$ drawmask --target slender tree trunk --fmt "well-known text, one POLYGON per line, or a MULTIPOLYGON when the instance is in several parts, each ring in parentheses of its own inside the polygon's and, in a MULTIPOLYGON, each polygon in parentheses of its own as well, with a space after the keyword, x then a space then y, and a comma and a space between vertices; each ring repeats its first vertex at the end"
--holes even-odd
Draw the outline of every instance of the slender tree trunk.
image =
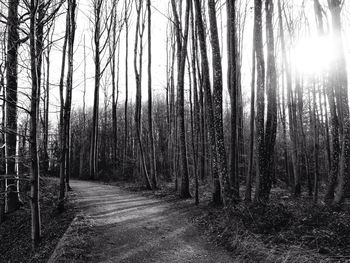
POLYGON ((261 12, 262 4, 261 0, 255 0, 255 32, 256 48, 257 70, 257 119, 256 124, 257 130, 258 164, 258 169, 257 186, 255 196, 255 201, 265 203, 269 200, 269 196, 272 184, 272 181, 271 177, 273 172, 274 158, 274 149, 276 137, 277 123, 277 97, 276 93, 277 87, 276 64, 274 54, 274 41, 272 20, 273 14, 273 4, 272 0, 266 0, 265 5, 266 14, 267 54, 267 75, 266 79, 267 99, 267 105, 266 124, 264 123, 265 105, 264 93, 265 91, 265 77, 264 58, 262 38, 262 21, 261 12))
POLYGON ((231 153, 231 161, 230 159, 231 167, 230 182, 232 187, 234 200, 239 200, 239 172, 238 166, 239 162, 238 158, 239 144, 238 140, 239 116, 240 113, 238 105, 239 84, 238 83, 238 64, 237 60, 238 58, 236 24, 236 5, 234 1, 227 1, 227 26, 228 54, 228 85, 230 94, 231 104, 231 143, 230 147, 231 153))
POLYGON ((151 24, 151 0, 147 0, 148 25, 148 114, 149 132, 149 136, 151 152, 150 154, 151 156, 150 161, 151 159, 151 171, 152 185, 153 189, 157 189, 157 173, 156 164, 155 147, 153 129, 152 97, 152 55, 151 24))
POLYGON ((216 17, 216 11, 215 0, 208 0, 208 6, 210 25, 210 29, 212 44, 213 78, 213 100, 214 122, 214 126, 216 138, 217 148, 217 153, 218 171, 219 177, 223 191, 223 196, 222 196, 224 205, 228 204, 232 201, 233 195, 232 188, 229 182, 229 177, 227 167, 227 163, 223 129, 222 96, 222 73, 221 56, 216 17))
POLYGON ((348 98, 348 83, 345 54, 342 37, 341 26, 341 14, 342 2, 337 0, 329 0, 328 2, 332 17, 332 25, 333 33, 332 31, 335 47, 334 46, 335 58, 335 65, 332 75, 333 82, 338 109, 341 139, 341 151, 339 163, 339 169, 338 186, 336 190, 333 203, 336 205, 341 203, 345 197, 349 194, 350 188, 350 116, 348 98))
MULTIPOLYGON (((207 120, 210 147, 212 154, 213 166, 212 170, 213 186, 213 192, 212 196, 214 204, 219 205, 223 202, 222 197, 221 188, 222 188, 219 177, 218 170, 217 150, 216 137, 214 123, 214 114, 210 84, 209 64, 208 60, 206 39, 204 25, 202 15, 202 11, 201 4, 199 0, 194 0, 196 13, 196 21, 198 33, 199 44, 200 48, 202 73, 202 82, 203 92, 200 88, 200 103, 203 113, 205 113, 207 120), (203 100, 204 96, 205 106, 203 100)), ((205 156, 206 152, 205 147, 205 127, 204 114, 202 114, 201 124, 201 128, 203 132, 201 136, 202 154, 203 158, 201 161, 202 172, 205 170, 205 156)), ((229 188, 229 184, 227 181, 227 188, 229 188)))
POLYGON ((128 94, 129 90, 128 85, 128 70, 129 62, 128 64, 129 43, 129 25, 128 20, 129 20, 127 0, 125 0, 125 18, 124 16, 125 22, 124 20, 125 26, 125 77, 125 95, 124 116, 124 120, 125 124, 124 129, 124 148, 123 169, 123 174, 125 171, 125 163, 127 162, 128 144, 128 94))
POLYGON ((300 196, 301 192, 300 178, 299 175, 297 163, 298 158, 297 127, 296 112, 296 108, 293 96, 292 85, 292 80, 290 64, 287 58, 287 53, 284 34, 283 28, 282 17, 282 13, 280 1, 279 2, 279 15, 281 39, 282 58, 284 65, 284 70, 286 74, 287 94, 287 98, 289 121, 289 133, 291 141, 292 154, 291 155, 294 179, 293 186, 294 196, 300 196))
POLYGON ((312 118, 313 124, 313 130, 314 150, 314 192, 313 199, 314 203, 318 203, 319 185, 319 130, 318 123, 316 115, 317 108, 316 93, 315 84, 314 82, 313 89, 313 114, 312 118))
POLYGON ((60 166, 60 186, 58 206, 58 210, 60 211, 64 210, 64 204, 66 189, 66 170, 65 166, 66 162, 66 141, 64 121, 65 106, 64 97, 64 80, 66 60, 66 52, 68 40, 69 20, 69 14, 67 14, 66 23, 66 30, 64 42, 62 52, 62 58, 61 71, 59 88, 60 100, 60 119, 59 124, 60 152, 59 162, 60 166))
POLYGON ((65 133, 66 141, 66 182, 66 189, 69 190, 71 189, 69 182, 70 177, 70 173, 71 147, 71 130, 70 126, 71 106, 72 100, 73 80, 74 66, 73 68, 74 45, 76 24, 75 19, 76 0, 68 0, 69 25, 68 40, 68 64, 67 83, 66 92, 64 124, 65 133))
POLYGON ((186 0, 186 4, 185 23, 184 32, 181 32, 181 22, 178 15, 175 0, 171 1, 175 22, 175 27, 177 46, 177 60, 178 64, 177 81, 177 113, 179 138, 180 154, 182 170, 181 175, 181 179, 180 198, 190 198, 191 196, 189 186, 189 174, 188 167, 186 137, 185 120, 184 97, 184 79, 185 65, 187 54, 187 48, 189 25, 189 14, 191 2, 190 0, 186 0))
MULTIPOLYGON (((116 56, 115 51, 116 53, 117 38, 116 33, 117 35, 117 8, 114 8, 113 13, 113 20, 112 39, 112 43, 109 44, 109 51, 111 58, 111 62, 110 67, 111 65, 112 85, 112 120, 113 140, 112 151, 113 163, 113 167, 115 171, 117 167, 117 145, 118 141, 117 136, 117 101, 116 96, 118 96, 118 90, 116 95, 116 56)), ((118 64, 119 62, 119 43, 118 44, 118 64)), ((116 5, 116 3, 114 0, 113 4, 116 5)), ((118 41, 119 42, 119 38, 118 41)))
MULTIPOLYGON (((254 123, 255 119, 255 78, 256 72, 255 74, 256 69, 255 52, 255 34, 253 37, 252 62, 252 69, 251 90, 251 94, 250 121, 250 132, 249 161, 249 165, 247 177, 246 181, 245 200, 245 201, 250 202, 251 200, 252 181, 253 175, 254 169, 253 171, 254 165, 254 153, 255 127, 254 123)), ((255 33, 255 28, 253 33, 254 35, 255 33)))
MULTIPOLYGON (((19 0, 10 0, 8 3, 8 12, 7 25, 8 35, 7 39, 6 74, 6 100, 5 98, 6 121, 5 128, 6 126, 5 140, 6 146, 5 150, 6 166, 6 174, 9 175, 16 176, 16 154, 17 132, 17 105, 18 97, 17 99, 18 79, 18 57, 19 35, 18 30, 19 26, 18 13, 19 0)), ((7 195, 6 204, 7 202, 7 212, 13 211, 19 208, 19 199, 17 194, 7 195)), ((7 180, 8 188, 7 190, 11 191, 18 192, 16 180, 7 180)))
POLYGON ((83 93, 83 134, 81 146, 80 151, 80 156, 79 161, 80 159, 79 170, 79 178, 82 178, 83 174, 84 166, 84 158, 86 146, 85 147, 86 125, 85 99, 86 95, 86 81, 87 83, 86 70, 87 67, 86 62, 86 47, 85 34, 84 36, 84 52, 83 50, 84 56, 84 74, 83 93))
MULTIPOLYGON (((44 116, 44 131, 43 138, 44 164, 44 171, 47 175, 48 174, 50 169, 50 163, 48 150, 49 138, 49 121, 50 99, 50 61, 51 45, 50 47, 52 41, 48 40, 47 47, 47 53, 45 57, 46 61, 46 79, 45 98, 45 102, 44 109, 45 107, 44 116)), ((50 29, 48 33, 49 35, 50 33, 50 29)))
POLYGON ((199 171, 198 167, 199 161, 199 147, 200 125, 200 117, 199 113, 200 109, 198 98, 198 94, 197 85, 198 87, 197 78, 197 69, 196 58, 198 54, 197 50, 198 48, 196 36, 196 29, 194 21, 194 15, 193 8, 191 5, 191 31, 192 49, 191 64, 192 68, 193 88, 193 117, 194 127, 195 128, 191 127, 195 134, 192 139, 193 149, 194 155, 195 177, 195 204, 198 205, 199 203, 199 171))
POLYGON ((97 179, 98 163, 98 149, 99 113, 99 93, 101 77, 101 61, 100 57, 101 53, 101 48, 100 44, 101 36, 101 19, 103 0, 94 0, 94 18, 95 20, 94 37, 95 55, 94 53, 95 75, 94 100, 93 109, 92 127, 90 151, 89 169, 90 179, 97 179))
POLYGON ((142 44, 144 29, 144 25, 145 21, 141 20, 143 16, 142 11, 143 7, 142 0, 140 0, 136 5, 137 12, 136 29, 135 37, 134 54, 134 68, 136 83, 136 103, 135 116, 136 140, 138 141, 140 156, 140 170, 144 173, 146 187, 148 190, 152 190, 152 183, 149 177, 146 164, 144 149, 142 141, 142 126, 141 122, 142 118, 142 94, 141 90, 142 80, 142 68, 143 48, 142 44), (139 47, 139 52, 137 51, 139 47))
POLYGON ((31 209, 32 227, 31 227, 33 246, 36 247, 39 243, 41 236, 40 208, 39 201, 39 179, 40 175, 39 162, 37 139, 37 124, 39 108, 40 95, 38 91, 40 77, 37 70, 38 68, 38 62, 37 60, 38 52, 36 44, 36 30, 37 4, 38 4, 36 0, 31 0, 30 5, 30 48, 32 89, 31 97, 30 132, 30 148, 31 164, 30 168, 31 174, 31 209))

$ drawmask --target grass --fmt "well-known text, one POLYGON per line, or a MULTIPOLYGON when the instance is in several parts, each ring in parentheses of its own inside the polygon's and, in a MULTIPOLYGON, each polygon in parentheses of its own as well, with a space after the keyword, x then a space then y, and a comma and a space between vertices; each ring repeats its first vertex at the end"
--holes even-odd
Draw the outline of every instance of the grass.
POLYGON ((213 242, 228 248, 241 262, 350 262, 350 212, 348 206, 338 209, 332 209, 323 205, 316 205, 307 197, 297 198, 281 198, 281 193, 272 193, 272 199, 269 205, 240 204, 235 207, 223 209, 207 206, 207 211, 193 220, 209 235, 213 242))
MULTIPOLYGON (((25 204, 17 211, 8 215, 6 220, 0 226, 0 262, 23 262, 34 263, 47 262, 56 245, 67 229, 75 215, 75 211, 71 203, 67 201, 66 210, 62 213, 58 213, 56 207, 59 182, 55 179, 51 178, 42 178, 40 182, 40 193, 42 236, 40 244, 35 250, 32 249, 31 236, 31 218, 29 198, 30 189, 28 184, 21 185, 21 189, 22 193, 21 197, 25 204)), ((70 198, 74 196, 70 193, 70 198)))

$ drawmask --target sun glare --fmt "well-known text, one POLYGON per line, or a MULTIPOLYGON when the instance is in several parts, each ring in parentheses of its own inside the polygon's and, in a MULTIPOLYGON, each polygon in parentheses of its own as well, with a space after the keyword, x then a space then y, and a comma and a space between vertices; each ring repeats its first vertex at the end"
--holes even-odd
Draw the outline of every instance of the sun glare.
POLYGON ((321 73, 331 66, 333 60, 332 43, 331 39, 328 37, 312 37, 306 38, 300 40, 296 46, 292 60, 294 60, 295 70, 301 74, 305 74, 309 75, 321 73))

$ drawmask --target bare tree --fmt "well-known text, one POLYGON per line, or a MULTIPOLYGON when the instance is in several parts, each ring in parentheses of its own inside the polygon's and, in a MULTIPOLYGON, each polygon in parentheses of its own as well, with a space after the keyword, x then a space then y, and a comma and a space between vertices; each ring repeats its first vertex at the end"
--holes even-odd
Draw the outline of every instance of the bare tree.
MULTIPOLYGON (((16 176, 16 155, 17 133, 17 122, 18 80, 18 49, 20 42, 18 29, 19 27, 18 8, 19 4, 19 0, 11 0, 8 4, 8 9, 7 26, 8 32, 7 37, 6 76, 6 103, 5 101, 6 109, 6 129, 7 129, 5 137, 6 149, 6 174, 16 176)), ((8 195, 7 202, 7 208, 9 212, 17 209, 20 203, 17 195, 8 195)), ((9 190, 14 191, 18 191, 16 181, 12 180, 8 180, 9 190)))
POLYGON ((191 197, 189 186, 189 178, 187 149, 186 142, 185 121, 184 98, 184 76, 187 53, 187 47, 189 27, 189 14, 191 2, 190 0, 186 0, 185 23, 184 27, 184 31, 182 31, 181 21, 180 20, 175 0, 171 0, 174 17, 175 29, 177 48, 177 61, 178 65, 177 70, 177 102, 178 126, 181 164, 182 168, 181 175, 181 183, 180 196, 183 198, 187 198, 191 197))
POLYGON ((335 193, 333 204, 338 204, 343 201, 344 198, 350 189, 350 118, 348 98, 348 81, 344 47, 343 44, 341 28, 341 11, 344 1, 338 0, 329 0, 328 3, 332 18, 332 31, 335 47, 334 45, 335 57, 335 65, 332 74, 332 83, 334 86, 334 92, 336 99, 339 120, 341 144, 341 148, 339 164, 339 169, 338 186, 335 193))
POLYGON ((152 183, 149 177, 146 164, 144 149, 141 136, 142 134, 141 118, 142 114, 142 104, 141 106, 142 99, 141 86, 142 70, 142 66, 143 48, 142 43, 145 26, 145 20, 144 16, 142 0, 138 2, 136 0, 136 7, 137 15, 135 36, 134 55, 134 68, 136 83, 136 98, 135 121, 136 135, 139 147, 140 156, 140 160, 142 169, 145 179, 146 188, 150 190, 152 189, 152 183))
POLYGON ((151 24, 151 0, 147 0, 148 25, 148 115, 149 133, 149 137, 151 150, 150 154, 151 156, 150 161, 151 159, 151 165, 150 163, 151 171, 152 185, 154 189, 157 188, 157 173, 156 164, 155 147, 153 130, 152 103, 152 55, 151 24))
POLYGON ((37 29, 36 27, 37 23, 37 12, 38 8, 39 0, 31 0, 30 3, 30 48, 31 70, 31 84, 32 88, 31 95, 30 128, 30 146, 31 164, 30 168, 31 174, 31 202, 32 228, 32 234, 33 246, 36 247, 40 241, 41 235, 40 204, 39 206, 39 179, 40 175, 39 162, 38 150, 37 135, 37 124, 39 108, 40 97, 39 90, 39 85, 40 77, 37 70, 38 68, 38 63, 37 56, 38 58, 37 41, 36 37, 37 29))
POLYGON ((224 191, 222 196, 224 205, 226 205, 231 201, 232 197, 232 186, 229 185, 229 180, 228 175, 226 154, 224 138, 223 127, 222 99, 222 75, 221 54, 218 33, 216 17, 216 8, 214 0, 208 0, 208 8, 210 24, 211 41, 212 51, 213 73, 213 101, 214 121, 214 125, 216 138, 218 170, 219 177, 221 185, 221 189, 224 191))
POLYGON ((267 74, 266 79, 267 99, 267 103, 266 125, 265 122, 265 67, 262 37, 262 18, 261 14, 262 10, 262 0, 255 0, 255 22, 254 26, 255 30, 256 57, 257 67, 257 115, 256 119, 257 155, 258 170, 257 183, 255 197, 256 202, 268 202, 272 183, 271 176, 273 167, 274 153, 274 149, 276 137, 277 121, 277 96, 276 98, 277 82, 274 52, 274 40, 272 23, 273 9, 273 2, 270 0, 265 1, 266 19, 267 49, 267 74))

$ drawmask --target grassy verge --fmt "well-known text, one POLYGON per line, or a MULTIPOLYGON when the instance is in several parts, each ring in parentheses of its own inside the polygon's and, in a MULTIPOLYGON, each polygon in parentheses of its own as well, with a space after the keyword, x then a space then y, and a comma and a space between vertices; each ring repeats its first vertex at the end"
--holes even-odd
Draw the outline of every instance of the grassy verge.
MULTIPOLYGON (((66 211, 62 213, 58 213, 56 207, 59 181, 52 178, 42 178, 40 182, 40 196, 42 228, 42 239, 38 248, 33 251, 31 243, 31 218, 29 198, 30 190, 28 185, 22 185, 21 190, 24 193, 20 196, 24 202, 24 206, 17 211, 7 216, 6 221, 0 225, 0 262, 32 262, 34 263, 47 262, 57 243, 65 232, 75 215, 75 212, 72 203, 68 201, 66 211)), ((73 197, 73 193, 70 193, 70 198, 73 197)))

